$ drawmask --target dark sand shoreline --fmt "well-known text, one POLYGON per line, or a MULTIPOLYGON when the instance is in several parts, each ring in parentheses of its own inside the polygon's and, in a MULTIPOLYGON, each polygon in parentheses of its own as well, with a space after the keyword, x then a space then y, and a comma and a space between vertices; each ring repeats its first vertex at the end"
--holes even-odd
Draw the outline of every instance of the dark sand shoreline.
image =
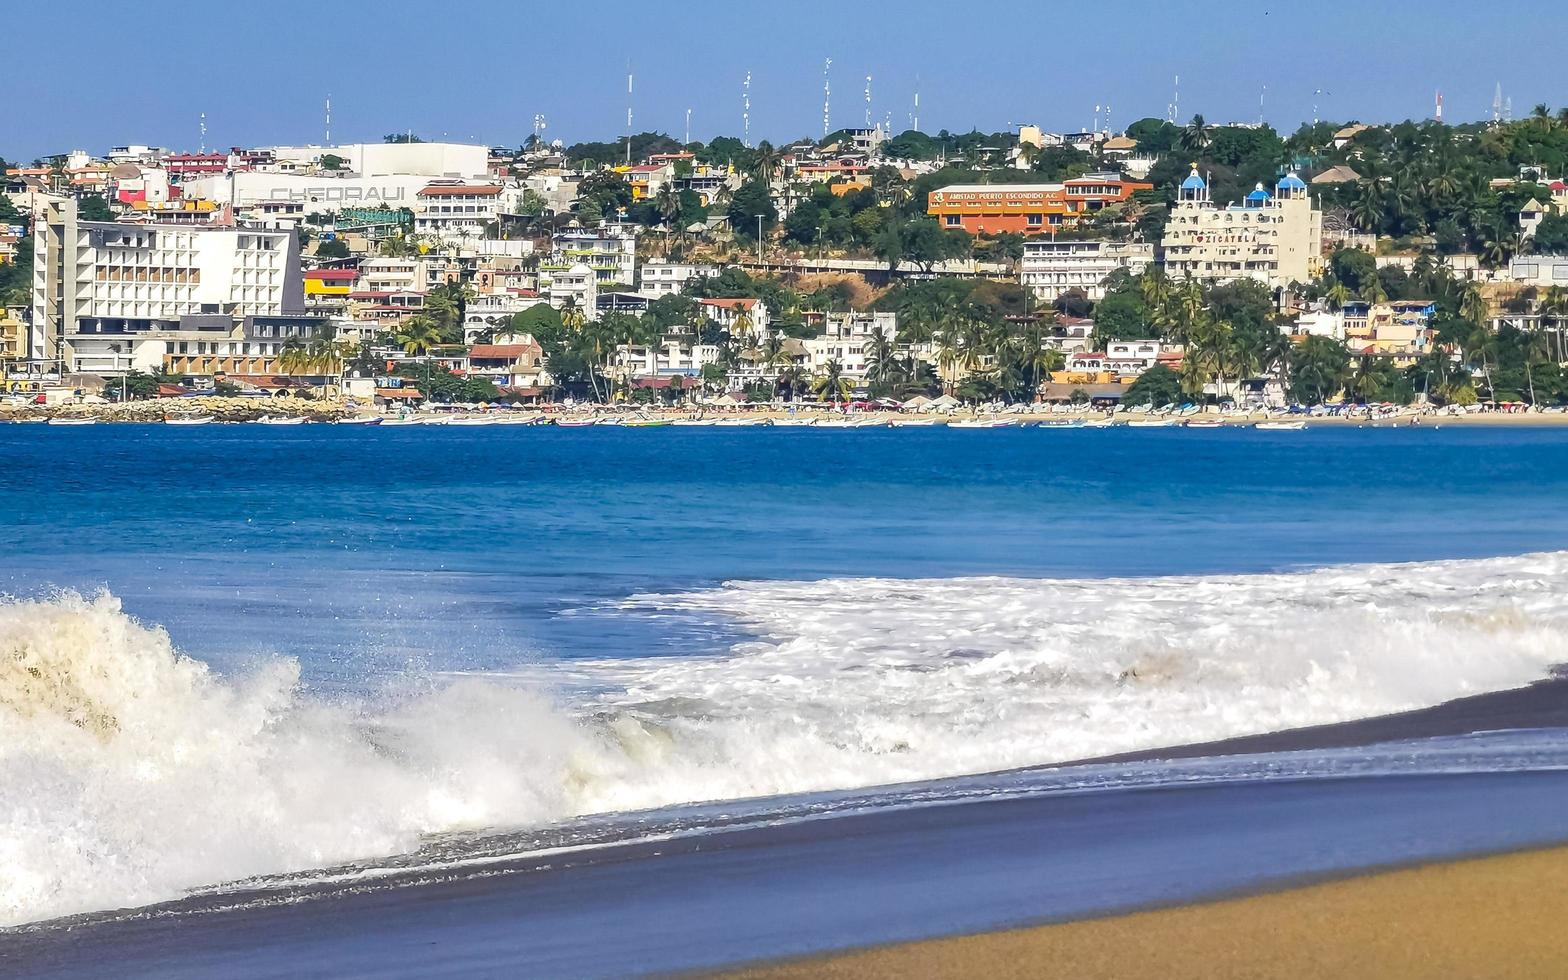
POLYGON ((1568 963, 1568 931, 1561 927, 1568 910, 1568 848, 1553 848, 1388 870, 1260 894, 1046 926, 932 940, 756 966, 725 974, 758 980, 786 980, 809 977, 924 977, 1237 978, 1361 977, 1400 980, 1442 976, 1476 978, 1556 978, 1568 963))

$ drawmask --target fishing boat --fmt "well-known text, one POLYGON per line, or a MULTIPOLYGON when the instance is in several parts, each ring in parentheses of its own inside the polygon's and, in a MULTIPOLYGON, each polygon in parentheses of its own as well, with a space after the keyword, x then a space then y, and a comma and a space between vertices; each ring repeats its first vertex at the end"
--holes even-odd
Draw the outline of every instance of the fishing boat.
POLYGON ((62 417, 48 419, 48 425, 76 426, 97 424, 97 419, 89 417, 70 418, 62 417))
POLYGON ((847 429, 860 427, 860 423, 856 420, 844 419, 823 419, 818 421, 815 427, 819 428, 834 429, 847 429))
POLYGON ((286 426, 301 425, 306 423, 307 419, 303 417, 278 417, 264 416, 253 421, 257 424, 275 426, 286 426))
POLYGON ((1049 428, 1081 428, 1086 424, 1084 419, 1078 418, 1072 419, 1050 420, 1042 421, 1038 423, 1038 427, 1049 428))
POLYGON ((464 416, 451 418, 447 424, 453 426, 473 427, 478 426, 492 426, 498 424, 498 420, 492 417, 486 416, 464 416))
POLYGON ((347 425, 370 426, 379 425, 383 420, 380 416, 359 416, 355 417, 343 418, 336 420, 335 424, 340 425, 347 425))
POLYGON ((1186 427, 1191 428, 1220 428, 1226 426, 1226 421, 1219 419, 1189 419, 1186 423, 1186 427))
POLYGON ((747 427, 768 426, 772 425, 771 420, 766 418, 733 418, 717 420, 714 424, 721 427, 747 427))
POLYGON ((1307 425, 1306 420, 1269 421, 1257 423, 1254 428, 1259 430, 1274 431, 1298 431, 1306 429, 1307 425))
POLYGON ((1084 427, 1093 428, 1107 428, 1119 426, 1126 423, 1109 416, 1087 420, 1083 423, 1084 427))
POLYGON ((399 427, 418 426, 426 424, 426 420, 416 417, 410 417, 406 418, 391 418, 385 419, 382 423, 383 426, 399 427))
POLYGON ((590 427, 596 425, 598 420, 591 418, 571 418, 573 419, 560 418, 555 421, 555 425, 563 427, 590 427))
POLYGON ((889 422, 890 426, 898 428, 915 427, 932 427, 947 426, 947 421, 942 419, 894 419, 889 422))
POLYGON ((10 420, 11 424, 29 424, 44 423, 49 420, 41 417, 31 417, 29 418, 18 418, 10 420))
POLYGON ((1140 428, 1147 427, 1174 427, 1179 424, 1179 420, 1172 418, 1144 418, 1140 419, 1134 419, 1127 422, 1127 426, 1140 428))
POLYGON ((215 420, 210 416, 201 416, 197 417, 170 417, 164 419, 164 424, 176 426, 193 426, 206 425, 211 423, 215 420))
POLYGON ((687 419, 676 419, 671 424, 676 427, 711 427, 717 424, 717 420, 705 419, 685 418, 687 419))
POLYGON ((630 419, 622 422, 622 425, 626 427, 661 427, 670 425, 672 420, 666 419, 630 419))
POLYGON ((814 418, 782 418, 773 420, 773 425, 781 427, 814 427, 819 424, 818 420, 814 418))
POLYGON ((988 429, 1014 427, 1018 424, 1016 419, 974 419, 956 421, 949 423, 949 428, 962 429, 988 429))

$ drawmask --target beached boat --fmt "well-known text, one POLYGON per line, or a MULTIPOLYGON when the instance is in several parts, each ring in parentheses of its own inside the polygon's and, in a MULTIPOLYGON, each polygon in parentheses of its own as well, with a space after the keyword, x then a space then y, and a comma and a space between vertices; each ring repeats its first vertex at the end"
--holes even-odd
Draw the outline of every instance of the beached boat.
POLYGON ((336 420, 335 424, 340 425, 348 425, 371 426, 378 425, 383 421, 382 417, 376 416, 360 416, 358 417, 343 418, 336 420))
POLYGON ((303 417, 278 417, 264 416, 253 421, 257 424, 276 426, 286 426, 301 425, 306 423, 307 419, 303 417))
POLYGON ((626 427, 661 427, 670 425, 672 420, 666 419, 630 419, 622 422, 621 424, 626 427))
POLYGON ((1270 421, 1256 423, 1254 428, 1258 430, 1273 431, 1297 431, 1304 430, 1307 426, 1306 420, 1296 420, 1270 421))
POLYGON ((1057 420, 1046 420, 1038 423, 1038 427, 1049 428, 1082 428, 1085 424, 1085 420, 1078 418, 1073 419, 1057 420))
POLYGON ((859 422, 855 420, 845 419, 823 419, 818 421, 815 427, 819 428, 834 429, 845 429, 856 428, 860 426, 859 422))
POLYGON ((944 427, 948 425, 948 421, 941 419, 894 419, 889 422, 890 426, 898 428, 915 427, 944 427))
POLYGON ((780 427, 813 427, 819 424, 818 420, 814 418, 782 418, 773 420, 774 425, 780 427))
POLYGON ((772 426, 772 420, 765 418, 730 418, 717 420, 714 424, 720 427, 747 427, 772 426))
POLYGON ((1096 428, 1104 428, 1115 427, 1126 423, 1112 417, 1106 417, 1086 420, 1083 427, 1096 428))
POLYGON ((1128 427, 1174 427, 1180 424, 1180 420, 1172 418, 1145 418, 1141 419, 1134 419, 1127 422, 1128 427))
POLYGON ((10 420, 11 424, 30 424, 45 423, 49 420, 40 417, 38 418, 19 418, 10 420))
POLYGON ((176 426, 193 426, 206 425, 211 423, 215 420, 210 416, 202 416, 198 417, 172 417, 164 419, 164 424, 176 426))
POLYGON ((590 427, 597 424, 598 420, 591 418, 578 418, 568 419, 562 418, 555 421, 556 426, 569 427, 590 427))
POLYGON ((74 418, 57 417, 48 420, 49 425, 73 426, 90 425, 95 424, 98 420, 90 417, 74 418))
POLYGON ((986 429, 1015 427, 1019 424, 1016 419, 974 419, 954 421, 948 424, 950 428, 961 429, 986 429))
POLYGON ((385 419, 382 423, 383 426, 399 427, 418 426, 426 424, 426 420, 415 417, 407 418, 391 418, 385 419))
POLYGON ((447 424, 453 426, 462 426, 466 427, 483 426, 492 426, 498 424, 498 419, 486 416, 465 416, 450 419, 447 424))
POLYGON ((1189 419, 1186 423, 1186 427, 1191 428, 1218 428, 1226 426, 1227 423, 1223 420, 1217 419, 1189 419))
POLYGON ((711 427, 717 424, 716 420, 708 419, 696 419, 676 419, 671 424, 676 427, 711 427))

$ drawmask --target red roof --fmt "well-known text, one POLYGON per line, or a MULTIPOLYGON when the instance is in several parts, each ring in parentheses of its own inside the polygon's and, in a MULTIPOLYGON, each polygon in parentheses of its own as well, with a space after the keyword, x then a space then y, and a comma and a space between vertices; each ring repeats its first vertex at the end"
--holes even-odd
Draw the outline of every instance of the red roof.
POLYGON ((419 196, 427 197, 448 196, 489 196, 498 195, 503 188, 495 185, 431 185, 418 192, 419 196))
POLYGON ((729 299, 701 299, 701 305, 712 306, 727 309, 741 309, 750 310, 756 305, 757 300, 753 298, 733 298, 729 299))
POLYGON ((541 349, 536 345, 520 344, 476 344, 470 349, 469 354, 470 359, 507 359, 514 360, 541 349))

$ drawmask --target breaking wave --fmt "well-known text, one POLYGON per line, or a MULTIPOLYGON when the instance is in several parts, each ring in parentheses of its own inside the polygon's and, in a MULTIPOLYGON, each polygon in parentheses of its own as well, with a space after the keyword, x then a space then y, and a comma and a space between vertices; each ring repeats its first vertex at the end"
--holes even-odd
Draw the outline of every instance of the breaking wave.
POLYGON ((632 596, 615 615, 699 614, 737 623, 755 637, 721 655, 528 665, 507 676, 421 678, 372 698, 320 698, 301 684, 294 660, 269 658, 241 677, 222 677, 176 651, 164 631, 138 623, 109 595, 0 602, 0 924, 171 899, 199 885, 407 852, 429 833, 538 824, 588 814, 689 802, 854 787, 1018 767, 1381 714, 1536 681, 1561 660, 1568 615, 1568 553, 1491 560, 1335 568, 1296 574, 1118 580, 842 579, 803 583, 739 583, 687 594, 632 596))

